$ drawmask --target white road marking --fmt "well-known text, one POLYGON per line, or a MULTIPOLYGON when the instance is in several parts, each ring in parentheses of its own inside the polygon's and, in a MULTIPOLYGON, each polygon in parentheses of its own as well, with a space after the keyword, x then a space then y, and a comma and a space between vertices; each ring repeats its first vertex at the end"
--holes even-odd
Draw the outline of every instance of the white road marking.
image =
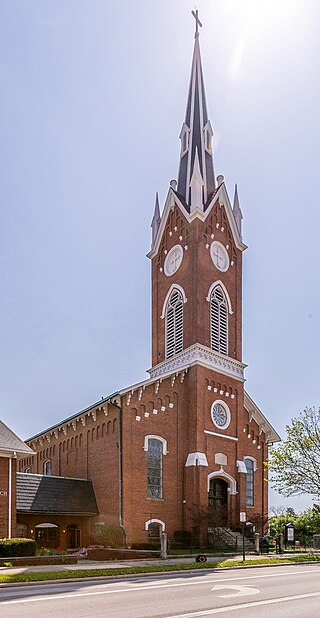
MULTIPOLYGON (((219 579, 220 580, 215 579, 194 581, 186 581, 169 584, 157 584, 151 585, 147 583, 141 586, 134 586, 134 582, 130 588, 124 588, 116 589, 74 593, 57 594, 53 596, 31 597, 24 599, 19 599, 7 601, 0 601, 0 606, 5 605, 46 601, 53 601, 57 599, 64 599, 74 597, 82 597, 100 595, 116 594, 128 592, 134 592, 143 590, 162 589, 187 586, 194 586, 216 584, 223 582, 230 582, 234 581, 267 578, 285 576, 285 577, 304 574, 308 574, 309 576, 314 573, 319 573, 320 569, 312 569, 308 570, 291 572, 286 571, 280 574, 279 571, 265 575, 257 575, 219 579)), ((72 579, 68 583, 73 584, 72 579)))
POLYGON ((216 596, 223 598, 239 597, 241 596, 254 595, 260 593, 260 590, 255 588, 250 587, 241 585, 231 585, 233 586, 227 585, 219 585, 219 584, 210 589, 212 590, 211 591, 231 589, 237 591, 232 593, 226 594, 219 594, 216 596))
POLYGON ((203 616, 207 616, 215 614, 229 612, 235 610, 239 611, 240 610, 248 608, 266 605, 297 600, 309 598, 316 597, 320 596, 320 592, 313 593, 304 594, 265 600, 241 604, 218 608, 210 610, 181 614, 173 616, 171 615, 167 618, 195 618, 203 616))

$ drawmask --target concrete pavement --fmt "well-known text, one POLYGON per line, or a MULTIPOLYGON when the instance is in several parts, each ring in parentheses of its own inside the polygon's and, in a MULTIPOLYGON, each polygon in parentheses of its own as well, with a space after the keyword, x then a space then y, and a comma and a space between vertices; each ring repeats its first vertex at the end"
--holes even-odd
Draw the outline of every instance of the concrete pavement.
MULTIPOLYGON (((79 559, 78 564, 62 565, 43 565, 12 567, 0 567, 0 574, 23 574, 39 572, 47 572, 87 570, 104 569, 111 569, 135 567, 139 566, 156 565, 190 564, 195 563, 195 556, 189 557, 178 557, 176 556, 165 559, 150 559, 123 561, 91 561, 79 559)), ((208 556, 208 561, 214 562, 238 560, 242 561, 242 554, 240 555, 208 556)), ((247 555, 245 559, 261 559, 277 557, 286 560, 287 554, 276 555, 272 554, 269 555, 263 554, 261 555, 247 555)), ((295 555, 304 555, 296 553, 295 555)))

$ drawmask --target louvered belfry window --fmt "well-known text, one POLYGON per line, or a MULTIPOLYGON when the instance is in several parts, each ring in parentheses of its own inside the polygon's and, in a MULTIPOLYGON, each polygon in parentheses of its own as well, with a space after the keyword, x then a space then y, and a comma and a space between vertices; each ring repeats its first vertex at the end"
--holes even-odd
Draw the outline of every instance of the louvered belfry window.
POLYGON ((177 354, 183 350, 183 300, 181 292, 175 289, 172 292, 168 301, 166 313, 166 358, 169 358, 177 354))
POLYGON ((211 335, 211 348, 216 351, 221 353, 227 355, 228 351, 228 312, 226 298, 221 286, 217 286, 213 290, 211 295, 210 304, 211 335))

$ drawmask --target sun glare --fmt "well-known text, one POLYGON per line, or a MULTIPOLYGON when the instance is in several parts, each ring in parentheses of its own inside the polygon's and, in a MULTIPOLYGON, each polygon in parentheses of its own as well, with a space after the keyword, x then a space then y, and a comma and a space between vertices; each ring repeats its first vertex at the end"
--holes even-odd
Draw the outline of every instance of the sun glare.
MULTIPOLYGON (((240 74, 247 48, 250 47, 250 52, 257 57, 263 56, 267 49, 281 43, 287 35, 293 36, 299 25, 302 12, 306 13, 306 8, 303 0, 225 0, 220 6, 220 22, 230 26, 226 30, 226 38, 231 37, 231 53, 228 71, 231 80, 237 80, 240 74)), ((217 19, 217 11, 214 15, 217 19)))

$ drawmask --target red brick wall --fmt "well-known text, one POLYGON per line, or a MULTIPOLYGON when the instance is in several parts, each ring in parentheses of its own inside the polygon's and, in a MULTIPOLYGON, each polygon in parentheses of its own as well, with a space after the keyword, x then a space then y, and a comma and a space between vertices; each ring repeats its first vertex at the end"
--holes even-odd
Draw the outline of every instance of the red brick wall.
POLYGON ((187 301, 184 305, 184 349, 197 342, 210 348, 210 303, 206 300, 211 284, 217 280, 221 280, 228 292, 231 302, 233 314, 229 316, 229 342, 228 355, 238 360, 242 360, 242 253, 235 246, 224 209, 216 203, 204 223, 197 218, 189 225, 177 205, 168 218, 158 253, 152 260, 152 366, 165 360, 165 320, 160 318, 167 293, 173 283, 180 285, 185 291, 187 301), (212 262, 210 255, 210 246, 213 240, 211 234, 215 240, 222 242, 228 249, 230 264, 228 271, 224 273, 216 269, 212 262), (184 248, 184 256, 180 267, 174 277, 167 277, 164 273, 164 264, 167 252, 176 244, 181 244, 184 248))
MULTIPOLYGON (((4 457, 0 457, 0 538, 7 538, 9 533, 8 520, 9 516, 9 458, 4 457)), ((11 489, 12 487, 11 501, 11 536, 15 537, 16 511, 16 459, 11 459, 12 473, 12 482, 11 489)))
POLYGON ((196 512, 208 504, 208 474, 220 470, 221 466, 215 463, 215 453, 222 453, 227 456, 228 463, 224 467, 224 471, 236 480, 238 493, 229 500, 232 527, 239 528, 239 511, 246 511, 250 520, 250 514, 266 512, 267 504, 263 465, 265 455, 264 434, 259 435, 259 428, 253 419, 249 424, 248 414, 243 408, 243 385, 240 381, 220 375, 203 367, 195 366, 190 368, 182 383, 180 373, 172 386, 171 377, 161 380, 156 394, 157 382, 148 386, 141 392, 137 389, 130 397, 129 406, 127 397, 122 398, 123 422, 123 465, 124 523, 130 540, 144 540, 147 536, 143 524, 153 517, 165 522, 168 535, 172 536, 174 531, 192 527, 196 512), (157 435, 168 441, 168 454, 163 456, 163 499, 158 500, 147 498, 147 454, 143 449, 145 435, 157 435), (255 494, 254 507, 245 507, 245 475, 237 471, 236 460, 242 460, 244 456, 253 456, 257 461, 257 470, 255 474, 255 494), (211 405, 217 398, 227 402, 231 412, 231 423, 225 431, 216 429, 211 418, 211 405), (198 451, 207 454, 208 467, 184 467, 188 453, 198 451), (223 434, 236 440, 204 433, 204 430, 223 434), (252 437, 248 439, 247 424, 250 428, 252 437), (169 402, 174 403, 174 408, 168 406, 169 402), (161 411, 163 404, 166 409, 161 411), (157 408, 157 414, 152 413, 157 408))
POLYGON ((43 523, 50 523, 58 526, 57 533, 57 540, 56 547, 60 547, 62 550, 67 549, 67 526, 71 524, 79 526, 81 532, 80 543, 81 547, 87 547, 90 543, 90 537, 93 537, 94 533, 94 524, 92 521, 93 518, 86 517, 57 515, 40 515, 19 513, 17 516, 17 523, 22 524, 27 526, 27 538, 31 538, 37 541, 36 532, 36 525, 43 523))
POLYGON ((51 463, 52 475, 80 478, 88 478, 92 480, 100 514, 94 521, 102 521, 106 523, 119 524, 119 447, 118 424, 119 411, 115 406, 109 405, 107 417, 101 407, 96 408, 72 422, 64 424, 58 429, 47 433, 39 439, 30 442, 29 445, 36 451, 36 455, 22 460, 19 465, 19 470, 23 471, 30 466, 30 472, 42 474, 45 461, 49 459, 51 463))

